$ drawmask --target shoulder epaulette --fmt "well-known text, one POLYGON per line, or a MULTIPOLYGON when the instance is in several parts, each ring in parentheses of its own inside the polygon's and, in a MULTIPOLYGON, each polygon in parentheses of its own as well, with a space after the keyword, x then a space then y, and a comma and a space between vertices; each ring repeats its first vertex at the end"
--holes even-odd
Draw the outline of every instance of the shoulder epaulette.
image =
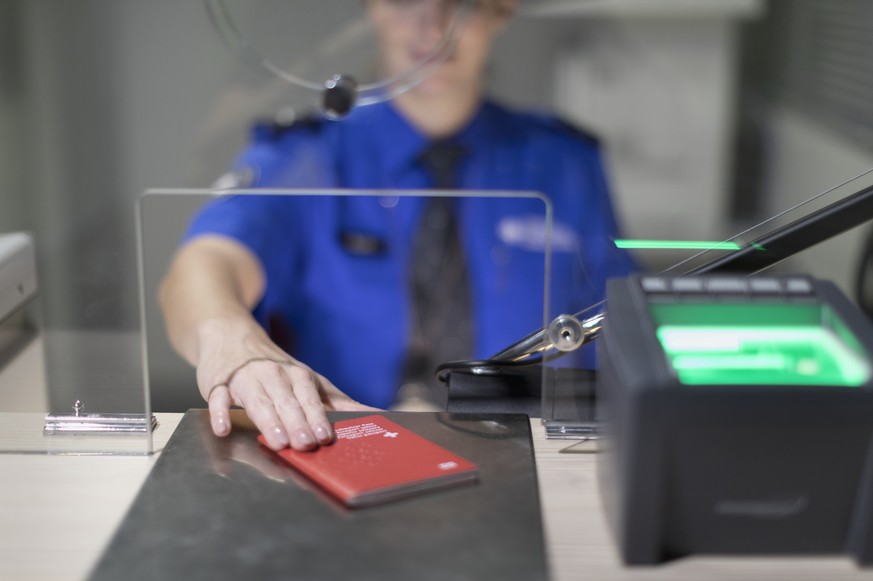
POLYGON ((591 142, 596 145, 599 145, 601 140, 597 134, 565 119, 561 118, 554 118, 554 123, 558 128, 583 139, 591 142))

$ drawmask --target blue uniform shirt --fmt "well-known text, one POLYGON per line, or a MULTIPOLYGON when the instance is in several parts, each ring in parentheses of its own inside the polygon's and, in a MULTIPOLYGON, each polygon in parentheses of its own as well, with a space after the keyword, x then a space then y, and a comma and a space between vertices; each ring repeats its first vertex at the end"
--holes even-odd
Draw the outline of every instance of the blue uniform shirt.
MULTIPOLYGON (((261 261, 267 277, 267 291, 253 313, 278 344, 322 374, 356 400, 384 408, 394 401, 406 356, 405 346, 410 333, 409 254, 424 199, 386 196, 230 196, 208 206, 192 222, 185 239, 207 233, 226 235, 244 243, 261 261)), ((461 189, 540 192, 553 204, 551 314, 572 313, 601 300, 606 277, 626 274, 633 265, 612 246, 616 226, 596 140, 548 117, 518 113, 485 101, 471 122, 454 138, 465 150, 459 177, 461 189)), ((419 190, 431 187, 429 174, 416 160, 429 142, 388 103, 359 108, 343 121, 303 121, 289 128, 258 126, 251 146, 237 159, 237 168, 252 172, 254 187, 313 189, 419 190)), ((491 355, 542 326, 544 204, 540 199, 476 198, 456 199, 455 207, 470 280, 476 358, 491 355)))

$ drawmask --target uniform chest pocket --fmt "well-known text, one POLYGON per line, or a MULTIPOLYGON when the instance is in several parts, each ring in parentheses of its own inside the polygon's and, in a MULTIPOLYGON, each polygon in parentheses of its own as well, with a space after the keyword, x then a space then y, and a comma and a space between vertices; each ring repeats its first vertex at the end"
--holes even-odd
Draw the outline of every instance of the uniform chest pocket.
POLYGON ((337 236, 336 257, 331 278, 353 293, 364 293, 373 292, 384 293, 389 291, 393 285, 402 284, 402 275, 396 246, 387 237, 357 229, 346 229, 339 232, 337 236))
POLYGON ((342 250, 351 257, 368 258, 378 258, 387 255, 389 247, 387 240, 383 237, 364 232, 352 230, 344 230, 339 233, 339 245, 342 250))

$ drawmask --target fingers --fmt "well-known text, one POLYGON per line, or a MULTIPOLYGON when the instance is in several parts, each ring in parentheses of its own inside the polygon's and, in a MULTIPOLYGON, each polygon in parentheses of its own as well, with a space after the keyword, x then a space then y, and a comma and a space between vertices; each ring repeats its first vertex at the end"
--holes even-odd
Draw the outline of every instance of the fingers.
POLYGON ((230 433, 230 406, 235 405, 245 408, 248 416, 261 432, 270 448, 277 450, 290 446, 301 451, 310 450, 333 442, 335 434, 324 407, 342 411, 374 411, 378 409, 355 402, 325 378, 299 362, 260 358, 250 360, 231 372, 226 384, 221 384, 213 388, 208 397, 212 428, 216 435, 224 436, 230 433))
POLYGON ((248 416, 263 435, 268 446, 274 450, 278 450, 288 447, 291 441, 282 421, 277 414, 274 404, 261 383, 257 378, 253 377, 244 378, 240 377, 232 382, 231 390, 240 401, 248 416))
POLYGON ((338 398, 329 398, 331 409, 337 411, 384 411, 383 409, 360 403, 343 394, 338 398))
POLYGON ((334 433, 330 422, 327 417, 325 408, 321 396, 321 391, 318 381, 318 376, 308 368, 288 365, 284 370, 291 383, 296 401, 298 402, 309 425, 312 429, 319 444, 330 444, 334 438, 334 433))
POLYGON ((223 437, 229 435, 231 428, 230 415, 231 399, 227 385, 217 385, 211 391, 208 396, 208 407, 210 414, 212 429, 216 436, 223 437))
POLYGON ((316 374, 321 386, 327 406, 331 409, 337 411, 383 411, 378 408, 359 403, 341 391, 326 378, 322 375, 316 374))
POLYGON ((265 388, 291 437, 291 445, 296 449, 306 450, 321 444, 330 444, 333 439, 333 432, 320 397, 318 388, 310 369, 292 364, 284 364, 273 369, 272 381, 265 382, 265 388))
POLYGON ((230 381, 230 396, 246 409, 248 415, 265 437, 269 446, 276 450, 289 446, 302 451, 314 449, 321 444, 329 444, 333 441, 334 435, 331 424, 327 417, 321 397, 316 375, 306 367, 295 363, 270 360, 252 360, 236 371, 230 381))

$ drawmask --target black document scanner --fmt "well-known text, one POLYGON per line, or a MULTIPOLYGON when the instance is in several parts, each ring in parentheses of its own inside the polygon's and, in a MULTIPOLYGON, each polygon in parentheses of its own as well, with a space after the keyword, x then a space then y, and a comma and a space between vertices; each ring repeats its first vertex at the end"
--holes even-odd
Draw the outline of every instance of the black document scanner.
POLYGON ((601 494, 625 564, 654 564, 690 554, 849 554, 861 565, 873 564, 873 325, 833 284, 803 276, 640 276, 610 280, 607 287, 606 323, 598 343, 597 401, 605 435, 598 465, 601 494))

